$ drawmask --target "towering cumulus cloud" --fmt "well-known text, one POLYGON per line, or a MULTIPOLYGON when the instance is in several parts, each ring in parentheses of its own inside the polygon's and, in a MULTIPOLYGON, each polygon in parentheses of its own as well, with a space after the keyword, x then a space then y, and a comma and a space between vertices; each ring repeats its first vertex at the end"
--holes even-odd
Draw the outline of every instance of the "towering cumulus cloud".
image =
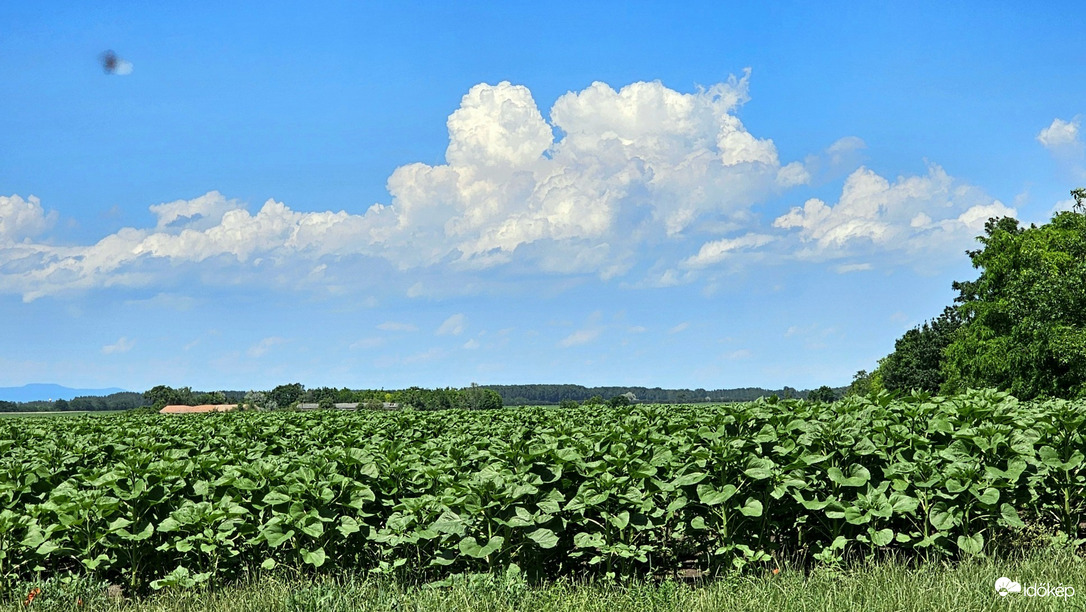
MULTIPOLYGON (((527 88, 506 82, 474 85, 448 120, 449 142, 444 165, 409 164, 396 169, 387 181, 391 202, 374 205, 363 213, 293 211, 283 203, 268 200, 255 214, 218 193, 151 206, 158 221, 152 229, 126 228, 89 246, 56 247, 34 244, 0 254, 7 286, 29 299, 67 289, 155 283, 159 261, 176 265, 274 265, 311 274, 318 260, 384 259, 400 270, 445 265, 455 269, 478 269, 511 263, 524 272, 591 273, 606 278, 628 271, 639 248, 678 239, 698 221, 711 221, 717 227, 737 227, 749 218, 752 204, 809 179, 803 164, 781 165, 773 141, 752 136, 734 113, 748 98, 748 76, 691 93, 679 93, 657 82, 638 82, 616 90, 601 82, 558 98, 546 119, 527 88)), ((16 196, 0 200, 0 206, 17 211, 4 216, 0 239, 31 236, 45 228, 49 219, 36 199, 22 200, 16 196)))
POLYGON ((527 89, 507 83, 474 86, 448 121, 450 140, 445 165, 414 164, 397 169, 388 182, 392 205, 371 210, 368 216, 385 218, 396 227, 383 229, 380 237, 394 245, 400 237, 426 236, 427 249, 405 244, 397 260, 412 265, 427 265, 453 254, 463 265, 484 266, 511 261, 515 250, 540 270, 560 272, 595 272, 605 276, 622 272, 631 264, 636 243, 677 235, 701 219, 733 221, 745 218, 752 204, 781 188, 807 181, 806 171, 797 163, 781 168, 773 141, 752 136, 732 112, 748 98, 746 77, 691 94, 682 94, 657 83, 634 83, 617 91, 599 81, 579 93, 569 92, 555 101, 547 124, 527 89))
MULTIPOLYGON (((159 286, 187 278, 200 282, 275 284, 289 288, 312 282, 344 288, 381 284, 391 270, 414 270, 440 278, 503 266, 503 279, 534 274, 588 274, 605 280, 627 274, 639 263, 649 276, 631 279, 632 284, 667 286, 729 269, 748 256, 757 261, 847 258, 863 248, 915 254, 932 244, 966 245, 988 216, 1012 211, 932 165, 927 176, 903 177, 893 183, 862 167, 849 177, 837 205, 812 198, 766 227, 755 206, 807 183, 819 166, 840 167, 864 142, 849 136, 803 162, 781 163, 774 141, 751 134, 735 114, 749 99, 748 75, 683 94, 656 82, 636 82, 617 90, 602 82, 560 96, 545 116, 526 87, 505 82, 473 86, 447 121, 449 140, 443 165, 410 164, 394 169, 386 184, 391 199, 356 211, 294 211, 285 203, 269 200, 255 212, 213 190, 197 198, 153 205, 154 226, 123 229, 90 245, 59 245, 53 240, 35 242, 56 220, 34 197, 0 196, 0 288, 29 300, 59 292, 117 286, 159 286)), ((1043 140, 1066 142, 1067 127, 1054 124, 1043 140)), ((427 289, 414 279, 407 295, 422 295, 427 289)), ((870 264, 848 264, 840 269, 867 269, 870 264)))

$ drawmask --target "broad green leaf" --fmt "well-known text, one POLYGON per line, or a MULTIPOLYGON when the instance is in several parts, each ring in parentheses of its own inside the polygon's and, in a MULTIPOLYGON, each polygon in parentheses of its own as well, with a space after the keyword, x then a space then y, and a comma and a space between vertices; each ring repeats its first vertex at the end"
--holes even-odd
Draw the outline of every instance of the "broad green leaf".
POLYGON ((970 537, 963 535, 958 536, 957 541, 958 547, 964 552, 968 554, 977 555, 982 552, 984 544, 984 538, 982 534, 978 533, 970 537))
POLYGON ((1025 528, 1025 523, 1020 518, 1015 508, 1009 503, 1003 503, 1001 506, 1001 524, 1015 528, 1025 528))
POLYGON ((558 536, 551 530, 546 528, 540 528, 528 534, 528 538, 534 541, 542 548, 547 549, 555 547, 558 544, 559 540, 558 536))
POLYGON ((739 508, 739 512, 746 516, 753 517, 758 517, 762 515, 763 511, 763 506, 761 502, 753 498, 748 498, 745 504, 739 508))
POLYGON ((278 491, 271 491, 263 497, 263 503, 270 505, 277 505, 291 502, 291 498, 290 496, 278 491))
POLYGON ((459 544, 459 550, 464 554, 470 557, 477 558, 481 558, 486 557, 499 549, 504 542, 503 536, 492 536, 485 546, 481 546, 473 535, 461 540, 459 544))
POLYGON ((354 518, 350 516, 340 516, 339 523, 336 528, 343 537, 347 537, 360 531, 360 527, 358 521, 354 518))
POLYGON ((704 480, 708 476, 703 472, 693 472, 681 475, 672 480, 671 484, 676 487, 687 486, 696 484, 704 480))
POLYGON ((849 466, 847 476, 840 468, 834 467, 827 468, 827 473, 831 481, 841 486, 854 487, 860 487, 867 483, 871 477, 870 472, 864 467, 858 464, 853 464, 849 466))
POLYGON ((754 457, 747 462, 744 474, 755 480, 761 480, 769 478, 773 475, 773 469, 776 465, 771 459, 760 457, 754 457))
POLYGON ((303 562, 304 562, 316 568, 321 567, 327 559, 323 546, 312 551, 305 549, 301 549, 301 555, 303 562))
POLYGON ((618 529, 624 529, 629 525, 630 519, 630 513, 627 511, 623 511, 617 514, 609 516, 608 521, 618 529))
POLYGON ((717 489, 711 485, 705 484, 701 484, 697 488, 700 503, 710 506, 718 505, 730 499, 736 493, 736 487, 732 485, 725 485, 722 489, 717 489))
POLYGON ((876 546, 887 546, 894 540, 894 533, 892 529, 886 528, 871 534, 871 542, 876 546))
POLYGON ((984 504, 992 505, 998 502, 1000 494, 999 496, 999 490, 989 487, 980 492, 978 487, 972 487, 970 490, 977 500, 984 504))

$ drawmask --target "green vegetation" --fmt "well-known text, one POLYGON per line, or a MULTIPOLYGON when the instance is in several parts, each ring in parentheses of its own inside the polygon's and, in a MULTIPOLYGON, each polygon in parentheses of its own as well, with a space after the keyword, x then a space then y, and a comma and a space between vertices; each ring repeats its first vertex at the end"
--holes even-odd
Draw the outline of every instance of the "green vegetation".
POLYGON ((795 556, 819 568, 889 556, 954 559, 1009 549, 1026 524, 1061 532, 1076 546, 1081 544, 1080 516, 1086 509, 1086 474, 1084 468, 1086 404, 1057 400, 1025 404, 997 392, 973 392, 957 397, 853 398, 832 404, 793 400, 710 406, 644 406, 427 412, 248 412, 170 417, 151 414, 0 421, 0 569, 4 592, 38 577, 82 575, 139 589, 231 582, 278 566, 312 572, 366 571, 418 581, 518 567, 530 581, 559 578, 664 576, 686 571, 714 577, 739 567, 758 572, 795 556))
POLYGON ((861 371, 853 387, 860 393, 881 388, 893 391, 959 392, 967 388, 999 388, 1023 399, 1050 397, 1086 397, 1086 261, 1086 190, 1072 190, 1076 203, 1074 211, 1057 213, 1048 224, 1024 228, 1013 218, 990 219, 985 227, 985 235, 978 238, 983 248, 967 252, 975 268, 981 271, 976 281, 956 282, 952 286, 959 293, 954 307, 948 307, 940 317, 906 333, 871 376, 861 371))
POLYGON ((571 384, 524 384, 520 385, 486 385, 485 387, 499 393, 505 405, 557 405, 563 402, 585 403, 589 402, 602 403, 603 398, 613 398, 620 395, 632 394, 634 401, 645 403, 744 402, 774 395, 781 397, 805 397, 807 392, 788 387, 777 390, 758 388, 744 388, 707 390, 702 388, 692 389, 664 389, 659 387, 649 388, 637 386, 621 387, 587 387, 571 384))
POLYGON ((290 409, 301 403, 313 403, 323 408, 331 408, 337 403, 344 403, 379 409, 387 403, 424 410, 454 409, 477 410, 497 409, 502 407, 501 396, 494 391, 474 384, 466 388, 423 389, 418 387, 395 391, 338 389, 325 387, 306 390, 300 382, 277 386, 268 392, 254 391, 244 393, 236 391, 219 391, 208 393, 195 393, 188 387, 177 389, 161 384, 144 393, 145 403, 158 410, 167 405, 190 405, 235 403, 262 410, 290 409))
MULTIPOLYGON (((641 612, 647 610, 686 612, 734 611, 819 612, 827 611, 902 612, 1008 609, 1024 611, 1061 611, 1076 609, 1086 590, 1086 561, 1065 549, 1045 549, 1009 559, 976 558, 956 565, 929 564, 909 565, 897 561, 851 565, 844 569, 821 568, 808 573, 784 563, 777 575, 769 571, 732 574, 711 582, 637 581, 619 584, 560 581, 530 586, 519 573, 462 576, 442 586, 408 583, 347 573, 312 577, 267 573, 224 588, 208 590, 166 590, 141 599, 115 602, 106 595, 106 585, 84 581, 63 584, 56 581, 28 584, 22 597, 33 588, 42 588, 31 609, 44 611, 80 609, 76 602, 83 600, 85 609, 112 611, 273 612, 277 611, 352 612, 359 610, 461 612, 521 610, 544 612, 641 612), (1024 586, 1046 582, 1076 589, 1071 598, 1010 596, 1003 600, 992 587, 1000 576, 1012 576, 1024 586)), ((0 610, 25 611, 20 601, 0 610)))
POLYGON ((120 392, 101 397, 89 396, 82 396, 76 397, 69 401, 62 399, 51 401, 16 402, 0 400, 0 413, 15 412, 43 412, 64 411, 87 412, 129 410, 143 405, 143 397, 140 393, 120 392))

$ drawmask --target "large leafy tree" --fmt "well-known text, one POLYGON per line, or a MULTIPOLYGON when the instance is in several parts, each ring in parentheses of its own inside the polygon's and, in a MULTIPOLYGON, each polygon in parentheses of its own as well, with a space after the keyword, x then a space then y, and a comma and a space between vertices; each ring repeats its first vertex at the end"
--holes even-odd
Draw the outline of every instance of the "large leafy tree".
POLYGON ((1049 224, 1024 228, 1013 218, 990 219, 985 228, 985 235, 979 238, 983 248, 968 253, 975 268, 981 270, 978 280, 953 284, 959 293, 957 309, 964 322, 943 354, 944 391, 953 392, 968 387, 994 387, 1010 391, 1023 400, 1040 396, 1067 397, 1086 396, 1086 216, 1080 212, 1086 193, 1075 189, 1076 211, 1058 213, 1049 224))
POLYGON ((908 331, 895 342, 895 351, 881 361, 878 368, 884 388, 891 391, 900 391, 907 392, 916 390, 938 393, 945 380, 942 370, 943 353, 952 340, 956 331, 961 325, 961 319, 956 309, 948 306, 938 318, 908 331))

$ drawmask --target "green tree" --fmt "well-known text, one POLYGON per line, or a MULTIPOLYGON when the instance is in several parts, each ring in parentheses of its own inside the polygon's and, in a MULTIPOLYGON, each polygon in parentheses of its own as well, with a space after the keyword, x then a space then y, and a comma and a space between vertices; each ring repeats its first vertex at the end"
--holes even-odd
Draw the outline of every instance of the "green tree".
POLYGON ((62 398, 55 401, 54 404, 53 409, 57 411, 64 411, 69 409, 69 404, 67 400, 62 398))
POLYGON ((826 402, 830 403, 837 400, 836 394, 831 387, 824 385, 810 392, 807 396, 807 400, 815 402, 826 402))
POLYGON ((190 387, 184 387, 177 389, 164 385, 159 385, 144 393, 144 400, 158 410, 167 405, 195 405, 195 398, 190 387))
POLYGON ((627 396, 623 395, 615 395, 607 402, 609 406, 613 408, 623 406, 627 406, 631 405, 631 401, 627 396))
POLYGON ((956 309, 948 306, 940 316, 933 320, 908 331, 895 342, 895 351, 881 361, 879 367, 882 383, 886 390, 908 392, 914 390, 938 393, 945 380, 942 369, 944 351, 953 339, 956 331, 961 327, 962 321, 956 309))
POLYGON ((870 373, 865 370, 861 370, 856 373, 852 381, 845 394, 847 396, 861 396, 865 397, 873 393, 877 393, 883 389, 880 369, 876 367, 876 370, 870 373))
POLYGON ((268 399, 276 404, 279 408, 287 408, 296 402, 301 401, 304 391, 304 387, 299 383, 293 383, 278 386, 268 393, 268 399))
MULTIPOLYGON (((943 391, 954 392, 969 387, 991 387, 1007 390, 1022 400, 1042 396, 1067 397, 1086 396, 1086 215, 1078 212, 1060 212, 1048 224, 1023 229, 1014 218, 990 219, 985 227, 985 235, 978 238, 983 248, 968 252, 974 267, 981 270, 978 280, 953 284, 959 292, 957 309, 964 323, 945 350, 943 391)), ((1075 189, 1076 211, 1082 209, 1086 191, 1075 189)))

